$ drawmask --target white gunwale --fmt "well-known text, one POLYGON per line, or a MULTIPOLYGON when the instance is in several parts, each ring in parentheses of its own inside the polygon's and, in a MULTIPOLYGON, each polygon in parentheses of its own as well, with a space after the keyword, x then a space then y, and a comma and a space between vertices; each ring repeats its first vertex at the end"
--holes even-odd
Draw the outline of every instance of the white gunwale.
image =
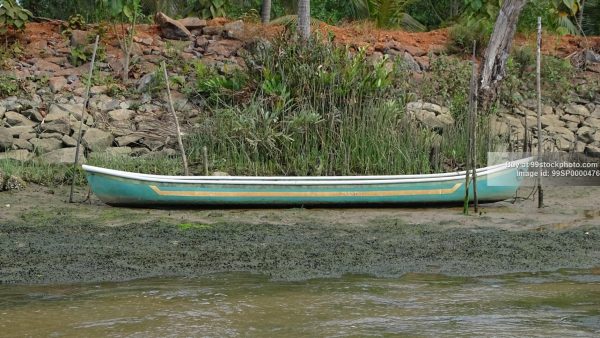
MULTIPOLYGON (((399 175, 377 176, 336 176, 314 177, 287 177, 283 176, 273 177, 231 176, 174 176, 152 175, 128 172, 91 166, 83 164, 83 169, 88 172, 107 175, 127 179, 149 182, 176 184, 203 184, 236 185, 259 185, 266 186, 273 185, 277 186, 286 185, 293 186, 354 185, 365 185, 411 183, 444 182, 456 181, 465 179, 466 171, 448 173, 421 175, 399 175)), ((512 169, 517 166, 531 161, 531 157, 478 169, 476 176, 480 177, 512 169)))

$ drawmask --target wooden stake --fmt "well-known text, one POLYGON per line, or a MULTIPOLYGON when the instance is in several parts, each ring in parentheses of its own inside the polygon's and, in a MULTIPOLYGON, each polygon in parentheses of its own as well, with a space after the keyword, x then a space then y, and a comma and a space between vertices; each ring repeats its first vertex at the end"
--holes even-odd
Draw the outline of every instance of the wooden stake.
MULTIPOLYGON (((541 55, 542 33, 542 24, 541 17, 538 17, 538 22, 537 29, 538 33, 537 38, 537 67, 536 71, 537 75, 537 117, 537 125, 538 147, 538 163, 542 161, 543 143, 543 139, 541 121, 541 113, 542 109, 541 104, 541 55)), ((538 166, 538 208, 543 208, 543 199, 542 176, 542 170, 541 166, 538 166)))
POLYGON ((173 105, 168 75, 165 61, 162 61, 161 65, 163 69, 164 77, 166 84, 167 93, 169 106, 169 109, 174 119, 176 127, 177 137, 178 142, 183 161, 184 171, 185 176, 189 176, 189 172, 186 154, 185 151, 181 136, 181 132, 177 116, 173 105))
POLYGON ((74 192, 74 188, 77 175, 77 167, 79 160, 79 153, 81 142, 83 125, 87 108, 89 102, 90 90, 92 82, 92 78, 99 41, 99 35, 97 35, 95 41, 90 68, 88 73, 88 77, 86 87, 86 92, 80 121, 77 142, 75 155, 75 159, 73 165, 73 176, 70 191, 69 199, 69 203, 73 203, 74 192))
POLYGON ((477 183, 477 175, 476 171, 477 167, 477 146, 478 112, 478 86, 477 79, 478 77, 477 70, 476 53, 477 43, 474 39, 473 44, 473 71, 472 78, 473 76, 472 95, 472 136, 472 156, 473 184, 473 188, 474 210, 477 214, 478 210, 477 183))
POLYGON ((475 153, 476 149, 476 140, 475 142, 477 123, 476 116, 477 106, 477 74, 476 51, 476 40, 473 42, 472 75, 470 80, 469 107, 467 121, 467 131, 468 135, 467 152, 466 185, 465 183, 465 196, 463 210, 464 215, 468 215, 468 209, 470 200, 469 195, 470 184, 471 178, 473 181, 473 195, 475 203, 475 212, 477 212, 478 208, 476 188, 476 157, 475 153))
POLYGON ((207 176, 209 176, 209 169, 208 160, 207 147, 205 146, 203 146, 203 158, 204 162, 205 174, 207 176))

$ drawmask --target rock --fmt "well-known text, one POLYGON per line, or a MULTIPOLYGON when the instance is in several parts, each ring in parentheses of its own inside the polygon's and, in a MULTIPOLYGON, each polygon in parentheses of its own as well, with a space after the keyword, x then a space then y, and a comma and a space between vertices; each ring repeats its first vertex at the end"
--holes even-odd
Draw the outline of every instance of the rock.
POLYGON ((586 60, 591 63, 600 63, 600 54, 599 54, 592 50, 588 49, 586 49, 585 54, 586 60))
POLYGON ((53 77, 49 79, 49 86, 52 92, 55 93, 59 92, 67 85, 67 81, 65 77, 59 76, 61 77, 53 77))
POLYGON ((569 122, 566 124, 566 128, 567 128, 573 132, 576 133, 579 128, 579 124, 574 122, 569 122))
POLYGON ((559 136, 565 139, 570 143, 574 142, 575 141, 575 137, 572 131, 564 127, 549 127, 545 129, 550 136, 556 135, 554 136, 559 136))
POLYGON ((155 75, 155 73, 147 73, 138 80, 137 85, 137 91, 140 93, 145 92, 150 84, 153 80, 155 75))
POLYGON ((101 94, 94 97, 90 99, 90 103, 89 105, 91 109, 99 110, 104 113, 113 110, 120 108, 120 102, 108 96, 101 94))
POLYGON ((593 143, 594 141, 594 137, 595 131, 593 128, 586 126, 579 128, 578 132, 577 130, 577 135, 578 139, 586 143, 593 143))
POLYGON ((403 58, 404 61, 411 71, 418 73, 422 72, 421 66, 419 64, 410 53, 404 51, 403 58))
POLYGON ((548 127, 562 127, 566 124, 562 121, 561 121, 557 115, 543 115, 540 120, 543 128, 548 127))
POLYGON ((238 21, 231 22, 224 25, 225 36, 231 39, 243 39, 244 35, 244 29, 245 25, 243 21, 241 20, 236 20, 238 21))
POLYGON ((71 132, 71 125, 69 121, 70 120, 64 119, 56 120, 51 122, 45 123, 40 125, 40 129, 45 132, 56 133, 58 133, 64 135, 69 135, 71 132))
POLYGON ((575 146, 574 141, 566 138, 565 135, 558 135, 553 137, 554 141, 554 143, 559 151, 570 151, 575 146))
POLYGON ((184 27, 190 31, 194 30, 201 29, 207 26, 207 21, 196 17, 188 17, 186 18, 177 20, 177 22, 184 26, 184 27))
POLYGON ((43 133, 39 134, 39 138, 44 139, 54 138, 54 139, 63 141, 62 140, 63 135, 59 134, 61 133, 56 133, 52 132, 54 133, 43 133))
POLYGON ((0 119, 2 119, 3 118, 6 111, 6 108, 2 105, 0 103, 0 119))
POLYGON ((214 54, 228 58, 235 54, 242 47, 243 43, 238 40, 222 40, 211 43, 207 46, 206 50, 206 54, 214 54))
POLYGON ((65 146, 70 147, 76 147, 77 143, 77 140, 67 135, 63 135, 62 139, 61 140, 65 146))
POLYGON ((3 191, 4 191, 4 185, 6 180, 6 176, 3 172, 3 171, 0 170, 0 192, 3 191))
POLYGON ((574 148, 575 152, 582 153, 584 152, 587 144, 585 142, 577 141, 574 148))
POLYGON ((161 35, 163 38, 177 40, 187 40, 191 38, 192 34, 184 25, 179 22, 172 19, 163 13, 162 12, 158 12, 155 17, 155 21, 159 26, 161 31, 161 35))
POLYGON ((216 36, 221 36, 224 34, 225 30, 226 29, 222 26, 207 26, 202 29, 203 34, 207 35, 216 36))
POLYGON ((16 138, 25 139, 24 135, 29 135, 34 133, 33 125, 30 125, 26 126, 22 126, 12 127, 5 130, 10 133, 11 133, 13 137, 18 137, 16 138))
POLYGON ((108 91, 108 87, 106 86, 94 86, 90 88, 90 95, 93 96, 104 94, 108 91))
POLYGON ((34 108, 21 112, 21 114, 30 120, 37 122, 42 122, 43 118, 39 111, 36 109, 32 109, 34 108))
POLYGON ((31 61, 33 61, 33 65, 38 71, 47 72, 56 72, 60 70, 61 70, 61 66, 58 65, 54 63, 47 61, 43 59, 35 59, 31 61))
POLYGON ((0 152, 0 160, 9 159, 11 159, 19 161, 27 161, 31 159, 32 158, 32 154, 28 151, 24 149, 18 149, 20 150, 16 150, 5 152, 0 152))
POLYGON ((119 110, 114 110, 108 113, 109 116, 112 121, 123 121, 131 119, 131 117, 136 113, 132 110, 124 109, 117 109, 119 110))
POLYGON ((138 135, 132 134, 128 134, 130 135, 121 136, 116 138, 115 141, 118 146, 121 147, 130 145, 130 144, 138 142, 142 137, 138 135))
POLYGON ((13 142, 13 136, 6 128, 0 127, 0 151, 10 150, 12 148, 13 142))
POLYGON ((35 138, 28 141, 33 145, 35 150, 40 153, 46 153, 62 148, 62 141, 54 138, 45 139, 35 138))
POLYGON ((130 147, 108 147, 104 152, 107 156, 111 157, 130 156, 132 152, 132 148, 130 147))
MULTIPOLYGON (((72 164, 75 160, 76 148, 62 148, 64 149, 59 149, 45 154, 40 157, 41 160, 47 163, 52 164, 72 164)), ((85 163, 86 161, 84 153, 83 146, 79 151, 79 163, 85 163)))
POLYGON ((566 122, 570 122, 579 123, 581 120, 582 119, 578 116, 569 114, 565 114, 561 116, 560 115, 560 120, 562 120, 566 122))
POLYGON ((592 117, 588 118, 582 123, 586 126, 587 126, 600 130, 600 118, 595 118, 592 117))
POLYGON ((7 123, 12 126, 31 126, 35 125, 35 123, 24 116, 18 113, 11 111, 5 113, 5 118, 7 123))
POLYGON ((131 153, 130 156, 134 157, 138 157, 146 155, 150 153, 150 151, 149 149, 140 147, 141 148, 133 148, 131 153))
POLYGON ((99 129, 93 128, 89 128, 85 133, 82 139, 82 141, 86 148, 92 151, 101 151, 111 146, 114 139, 113 135, 105 131, 99 129))
POLYGON ((70 45, 73 47, 80 47, 87 46, 89 43, 88 37, 89 35, 87 31, 77 30, 72 30, 71 32, 70 41, 70 45))
POLYGON ((145 145, 148 149, 152 151, 156 151, 161 148, 165 146, 166 145, 162 142, 157 140, 148 139, 144 139, 141 143, 145 145))
POLYGON ((421 121, 424 125, 432 129, 443 129, 450 126, 454 124, 454 119, 449 115, 441 115, 437 116, 433 115, 429 115, 421 121))
POLYGON ((496 136, 507 135, 509 132, 509 127, 507 123, 498 118, 493 118, 491 119, 490 124, 491 133, 496 136))
POLYGON ((418 47, 416 46, 406 45, 402 47, 404 48, 403 49, 410 54, 415 57, 419 57, 427 55, 427 54, 425 51, 418 47))
POLYGON ((25 188, 26 184, 22 179, 18 177, 13 175, 8 178, 4 184, 4 190, 7 191, 21 190, 25 188))
POLYGON ((414 102, 411 102, 407 104, 407 110, 409 111, 426 110, 435 113, 436 115, 443 114, 449 114, 450 112, 448 108, 439 106, 439 105, 431 103, 425 102, 418 101, 414 102))
POLYGON ((195 42, 195 46, 199 48, 204 48, 209 44, 209 40, 205 37, 204 36, 201 36, 197 37, 195 42))
POLYGON ((597 106, 596 104, 595 110, 592 112, 591 117, 598 118, 600 118, 600 104, 598 104, 597 106))
POLYGON ((33 151, 34 150, 34 146, 31 143, 24 139, 14 139, 14 141, 13 145, 18 149, 24 149, 29 151, 33 151))
POLYGON ((591 145, 591 144, 586 146, 585 153, 590 156, 596 157, 600 157, 600 145, 591 145))
POLYGON ((77 120, 81 119, 81 116, 83 108, 83 104, 54 104, 50 106, 49 112, 45 119, 46 122, 49 122, 61 119, 69 118, 70 115, 74 116, 77 120))
POLYGON ((535 111, 531 110, 526 107, 522 106, 520 106, 515 109, 515 111, 516 113, 523 116, 528 116, 537 117, 537 113, 535 111))
POLYGON ((586 106, 582 105, 574 104, 570 104, 565 107, 565 111, 569 114, 573 115, 577 115, 586 117, 590 116, 590 112, 587 108, 586 106))
POLYGON ((225 176, 231 176, 226 172, 216 171, 211 174, 213 176, 218 176, 220 177, 225 176))

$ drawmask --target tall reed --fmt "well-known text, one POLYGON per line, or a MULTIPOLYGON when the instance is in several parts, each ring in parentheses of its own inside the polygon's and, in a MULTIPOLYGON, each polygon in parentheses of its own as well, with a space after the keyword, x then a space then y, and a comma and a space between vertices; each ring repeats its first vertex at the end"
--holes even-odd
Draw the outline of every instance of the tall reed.
POLYGON ((402 61, 372 60, 363 49, 356 51, 334 45, 331 41, 315 36, 307 42, 296 41, 285 36, 269 45, 254 49, 246 58, 248 73, 225 77, 209 71, 203 66, 196 67, 198 84, 192 93, 194 98, 202 100, 206 108, 203 122, 187 138, 189 157, 199 173, 204 166, 202 148, 208 147, 209 168, 234 174, 267 175, 327 175, 427 173, 447 169, 448 157, 458 164, 466 157, 462 148, 466 139, 459 121, 456 127, 445 129, 441 135, 409 119, 405 113, 406 102, 412 95, 414 82, 406 65, 402 61))

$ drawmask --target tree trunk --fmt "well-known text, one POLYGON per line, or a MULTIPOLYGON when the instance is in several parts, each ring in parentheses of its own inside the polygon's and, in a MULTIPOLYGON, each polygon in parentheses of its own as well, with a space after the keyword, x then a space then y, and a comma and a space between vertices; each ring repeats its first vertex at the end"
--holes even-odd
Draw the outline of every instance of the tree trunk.
MULTIPOLYGON (((583 18, 584 14, 585 0, 581 0, 580 3, 579 10, 577 18, 578 27, 582 30, 583 18)), ((583 35, 583 30, 582 33, 583 35)))
POLYGON ((298 0, 298 32, 301 38, 305 40, 308 40, 310 36, 310 0, 298 0))
POLYGON ((263 24, 267 24, 270 22, 271 10, 271 0, 263 0, 262 5, 262 9, 261 14, 262 22, 263 24))
POLYGON ((486 110, 496 101, 498 88, 505 76, 506 70, 506 62, 509 56, 517 25, 519 16, 527 0, 506 0, 503 4, 496 21, 492 35, 480 67, 479 90, 479 96, 482 108, 486 110))

